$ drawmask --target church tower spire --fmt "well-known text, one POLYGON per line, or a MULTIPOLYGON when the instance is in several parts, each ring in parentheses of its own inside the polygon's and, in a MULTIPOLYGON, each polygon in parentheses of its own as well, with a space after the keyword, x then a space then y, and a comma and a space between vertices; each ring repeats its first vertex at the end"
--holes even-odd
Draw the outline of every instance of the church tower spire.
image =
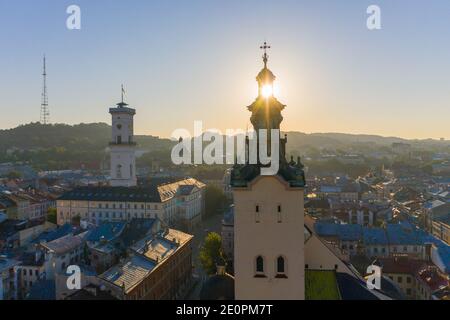
MULTIPOLYGON (((231 184, 233 192, 235 216, 235 242, 234 256, 235 276, 235 298, 239 300, 251 299, 256 300, 279 299, 304 299, 304 219, 304 190, 305 182, 302 168, 294 163, 293 158, 290 164, 285 159, 285 145, 287 138, 280 138, 279 172, 275 175, 261 175, 261 169, 263 165, 259 162, 255 164, 247 163, 234 166, 231 175, 231 184)), ((258 85, 258 95, 255 100, 248 108, 251 113, 251 122, 257 134, 260 129, 279 130, 283 118, 280 112, 286 107, 277 100, 273 93, 274 74, 267 67, 268 58, 267 51, 270 47, 265 43, 261 47, 264 51, 263 60, 264 66, 256 78, 258 85)))

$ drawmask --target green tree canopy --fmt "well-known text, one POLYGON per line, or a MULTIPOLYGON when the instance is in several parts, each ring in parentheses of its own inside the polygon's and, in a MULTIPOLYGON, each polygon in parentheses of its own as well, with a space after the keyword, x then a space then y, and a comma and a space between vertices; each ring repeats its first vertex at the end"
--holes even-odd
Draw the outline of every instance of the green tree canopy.
POLYGON ((226 205, 227 201, 227 199, 224 193, 221 189, 216 186, 212 185, 208 185, 205 190, 205 201, 206 215, 212 215, 217 213, 224 209, 226 205))
POLYGON ((47 212, 47 221, 53 223, 53 224, 57 224, 57 212, 56 208, 49 208, 47 212))
POLYGON ((200 251, 199 255, 202 266, 206 273, 211 275, 216 273, 216 264, 220 261, 224 261, 224 255, 222 249, 222 241, 221 236, 217 233, 213 232, 208 234, 205 238, 204 243, 200 251))

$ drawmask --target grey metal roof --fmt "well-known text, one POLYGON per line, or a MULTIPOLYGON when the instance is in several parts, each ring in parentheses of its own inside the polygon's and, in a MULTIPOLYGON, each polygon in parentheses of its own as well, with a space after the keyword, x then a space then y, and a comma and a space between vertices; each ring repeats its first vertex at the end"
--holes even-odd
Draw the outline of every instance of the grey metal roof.
POLYGON ((111 187, 107 186, 93 187, 79 187, 63 194, 58 200, 101 201, 112 201, 135 202, 161 202, 161 198, 156 185, 147 185, 149 186, 135 187, 111 187))

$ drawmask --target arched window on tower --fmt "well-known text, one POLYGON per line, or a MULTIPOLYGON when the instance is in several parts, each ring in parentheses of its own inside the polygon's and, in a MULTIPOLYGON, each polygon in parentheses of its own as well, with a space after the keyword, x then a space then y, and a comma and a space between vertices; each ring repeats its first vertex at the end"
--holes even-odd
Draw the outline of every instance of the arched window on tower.
POLYGON ((285 257, 280 256, 277 258, 276 265, 277 263, 276 267, 277 273, 276 277, 279 278, 287 278, 286 273, 285 257))
POLYGON ((261 256, 257 256, 255 262, 255 277, 265 277, 264 270, 264 258, 261 256))

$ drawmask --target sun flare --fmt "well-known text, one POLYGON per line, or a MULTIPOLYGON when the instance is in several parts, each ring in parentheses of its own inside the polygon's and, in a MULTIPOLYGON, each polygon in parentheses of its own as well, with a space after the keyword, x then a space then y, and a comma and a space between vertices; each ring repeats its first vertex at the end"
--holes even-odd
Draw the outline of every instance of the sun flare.
POLYGON ((261 92, 263 96, 263 97, 267 98, 273 95, 273 86, 271 85, 264 85, 261 90, 261 92))

